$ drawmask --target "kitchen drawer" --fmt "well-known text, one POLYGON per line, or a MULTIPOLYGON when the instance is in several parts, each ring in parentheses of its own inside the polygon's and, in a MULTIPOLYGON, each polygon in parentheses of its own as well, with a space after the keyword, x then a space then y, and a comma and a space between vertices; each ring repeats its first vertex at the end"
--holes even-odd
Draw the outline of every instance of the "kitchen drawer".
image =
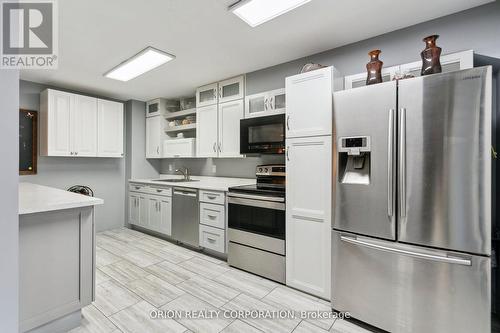
POLYGON ((224 205, 225 203, 225 194, 224 192, 214 191, 200 190, 200 194, 199 199, 202 202, 217 204, 224 205))
POLYGON ((149 193, 149 190, 147 185, 138 183, 130 183, 129 186, 129 191, 132 192, 136 192, 149 193))
POLYGON ((200 223, 206 225, 222 229, 225 229, 225 208, 223 205, 204 203, 200 203, 200 223))
POLYGON ((170 187, 151 186, 148 190, 148 193, 161 196, 172 196, 172 188, 170 187))
POLYGON ((200 224, 199 229, 200 233, 199 236, 199 240, 200 246, 220 253, 225 253, 225 231, 220 229, 207 226, 200 224))

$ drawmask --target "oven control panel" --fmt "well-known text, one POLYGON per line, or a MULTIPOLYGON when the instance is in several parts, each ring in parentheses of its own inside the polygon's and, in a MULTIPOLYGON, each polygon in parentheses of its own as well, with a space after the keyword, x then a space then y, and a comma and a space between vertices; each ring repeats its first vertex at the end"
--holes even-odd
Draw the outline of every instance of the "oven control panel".
POLYGON ((256 176, 285 176, 286 172, 285 165, 260 165, 256 167, 256 176))

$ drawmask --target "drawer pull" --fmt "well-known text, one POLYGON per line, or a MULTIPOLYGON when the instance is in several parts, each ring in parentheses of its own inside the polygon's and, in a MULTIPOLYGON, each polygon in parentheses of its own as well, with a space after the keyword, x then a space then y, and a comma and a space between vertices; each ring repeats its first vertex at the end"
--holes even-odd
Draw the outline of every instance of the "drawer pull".
POLYGON ((137 186, 135 186, 136 191, 137 190, 141 189, 141 187, 137 186))
POLYGON ((216 239, 208 237, 207 236, 207 240, 212 243, 215 243, 216 241, 216 239))
POLYGON ((213 200, 217 198, 217 195, 207 195, 207 198, 213 200))
POLYGON ((156 189, 157 192, 163 192, 163 190, 161 189, 156 189))
POLYGON ((211 219, 215 219, 218 217, 215 215, 207 214, 207 216, 211 219))

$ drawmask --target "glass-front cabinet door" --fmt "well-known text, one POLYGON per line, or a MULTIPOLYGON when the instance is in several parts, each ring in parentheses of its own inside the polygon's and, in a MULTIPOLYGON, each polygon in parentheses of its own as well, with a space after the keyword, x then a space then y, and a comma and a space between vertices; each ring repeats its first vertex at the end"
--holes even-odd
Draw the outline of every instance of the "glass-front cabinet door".
POLYGON ((210 105, 217 104, 218 100, 218 83, 215 83, 200 87, 196 90, 196 102, 197 107, 209 106, 210 105))
POLYGON ((285 113, 286 99, 285 89, 277 89, 279 90, 274 90, 270 92, 269 93, 269 106, 273 114, 274 113, 285 113))
POLYGON ((218 87, 218 93, 219 103, 222 103, 239 99, 242 99, 244 96, 244 76, 239 76, 234 78, 233 78, 219 82, 218 87))
POLYGON ((248 96, 245 99, 246 106, 245 109, 245 118, 250 118, 270 115, 284 113, 286 104, 285 106, 286 101, 285 96, 285 89, 279 89, 275 90, 256 94, 248 96))

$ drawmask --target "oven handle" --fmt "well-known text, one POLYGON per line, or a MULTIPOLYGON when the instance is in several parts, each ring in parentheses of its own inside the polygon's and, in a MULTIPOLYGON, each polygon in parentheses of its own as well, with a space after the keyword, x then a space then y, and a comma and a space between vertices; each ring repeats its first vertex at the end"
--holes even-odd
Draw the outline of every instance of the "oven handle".
POLYGON ((255 207, 260 208, 274 209, 275 210, 285 211, 285 202, 268 201, 251 199, 233 196, 228 196, 228 204, 233 204, 238 205, 255 207))
POLYGON ((242 193, 228 192, 227 196, 230 197, 240 198, 257 200, 262 201, 262 200, 267 201, 280 202, 284 202, 285 200, 284 198, 280 197, 265 196, 257 195, 244 194, 242 193))

